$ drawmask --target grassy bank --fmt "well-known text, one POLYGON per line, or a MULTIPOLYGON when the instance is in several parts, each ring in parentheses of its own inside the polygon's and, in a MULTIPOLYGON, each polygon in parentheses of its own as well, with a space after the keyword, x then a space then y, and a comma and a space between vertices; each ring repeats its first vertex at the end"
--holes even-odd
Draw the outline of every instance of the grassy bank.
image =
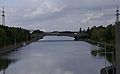
POLYGON ((95 41, 90 39, 85 39, 85 41, 91 44, 93 44, 100 47, 105 48, 106 46, 107 52, 114 51, 115 51, 115 45, 107 43, 95 41))
POLYGON ((12 51, 14 51, 21 47, 23 47, 35 41, 36 41, 35 37, 34 39, 28 41, 24 41, 19 43, 16 43, 16 45, 14 44, 8 45, 5 47, 6 46, 0 47, 0 53, 1 55, 4 54, 8 53, 12 51))
POLYGON ((0 53, 2 53, 6 52, 11 51, 20 47, 25 46, 23 45, 25 42, 26 45, 34 41, 38 40, 38 38, 34 37, 33 34, 42 34, 43 32, 44 31, 35 30, 29 31, 31 30, 24 29, 20 27, 10 27, 8 26, 0 25, 0 53))
POLYGON ((98 41, 90 40, 90 39, 85 39, 85 41, 91 44, 98 46, 98 47, 101 47, 101 49, 100 50, 95 50, 93 49, 93 50, 91 50, 91 54, 95 56, 98 54, 101 56, 105 57, 105 47, 106 47, 106 55, 107 55, 106 59, 111 63, 112 63, 113 59, 115 60, 115 45, 109 44, 108 43, 97 42, 98 41), (114 58, 113 58, 114 57, 114 58))

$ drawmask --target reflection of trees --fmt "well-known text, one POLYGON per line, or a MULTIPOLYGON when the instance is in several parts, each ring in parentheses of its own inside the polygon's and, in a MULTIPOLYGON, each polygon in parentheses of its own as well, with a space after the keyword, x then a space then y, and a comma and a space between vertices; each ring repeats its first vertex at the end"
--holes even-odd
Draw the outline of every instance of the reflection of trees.
MULTIPOLYGON (((96 51, 98 50, 94 51, 91 51, 91 54, 94 56, 98 56, 96 55, 100 56, 104 56, 103 57, 105 56, 105 52, 101 51, 96 51)), ((110 62, 112 62, 113 58, 113 54, 109 53, 106 52, 106 59, 110 62)))
POLYGON ((14 60, 6 59, 0 59, 0 71, 2 71, 3 69, 3 71, 8 68, 9 65, 13 62, 14 62, 14 60))

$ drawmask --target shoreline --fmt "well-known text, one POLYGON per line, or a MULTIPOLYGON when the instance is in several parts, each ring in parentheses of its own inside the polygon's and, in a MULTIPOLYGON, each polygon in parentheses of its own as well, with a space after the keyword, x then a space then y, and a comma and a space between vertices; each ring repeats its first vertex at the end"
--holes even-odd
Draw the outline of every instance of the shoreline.
MULTIPOLYGON (((93 41, 93 40, 88 39, 86 40, 82 40, 88 42, 89 43, 103 48, 99 50, 91 50, 91 54, 92 53, 96 55, 96 53, 105 52, 105 47, 106 47, 106 52, 114 52, 114 58, 115 58, 115 48, 116 50, 115 45, 102 43, 102 42, 93 41), (105 46, 105 45, 106 45, 106 46, 105 46)), ((112 66, 107 66, 105 69, 105 67, 100 69, 100 74, 107 74, 106 71, 107 69, 108 74, 114 73, 115 74, 116 73, 114 64, 110 65, 112 66)), ((107 59, 107 58, 106 57, 106 59, 107 59)), ((115 59, 114 59, 114 60, 115 60, 115 59)))
POLYGON ((110 50, 115 51, 115 45, 102 42, 98 42, 90 39, 84 39, 86 40, 82 40, 85 41, 91 44, 95 45, 99 47, 105 48, 106 47, 107 51, 108 52, 112 51, 110 50), (105 46, 105 45, 106 45, 106 46, 105 46))
MULTIPOLYGON (((2 48, 2 51, 0 50, 0 55, 3 55, 11 52, 16 50, 19 48, 29 45, 30 43, 34 42, 40 39, 36 39, 35 38, 31 40, 28 41, 24 41, 24 42, 18 43, 16 44, 16 46, 15 45, 9 45, 6 47, 6 51, 4 47, 2 48), (24 44, 26 44, 24 45, 24 44)), ((84 41, 97 46, 99 45, 99 47, 101 47, 104 48, 105 47, 104 43, 95 41, 88 39, 79 40, 79 41, 84 41)), ((106 52, 113 51, 113 49, 115 49, 115 46, 110 44, 106 44, 106 46, 107 48, 112 48, 106 52)), ((111 66, 107 66, 107 70, 108 72, 113 72, 113 69, 115 70, 115 67, 112 65, 111 66)), ((102 68, 100 69, 100 74, 107 74, 105 73, 105 68, 102 68)), ((93 52, 103 52, 104 51, 104 49, 101 49, 102 51, 94 50, 93 52)), ((1 48, 0 48, 1 49, 1 48)), ((92 51, 91 51, 92 52, 92 51)))
POLYGON ((30 44, 31 43, 38 40, 39 39, 31 39, 33 40, 25 41, 21 42, 16 44, 16 47, 13 43, 13 45, 7 45, 5 50, 5 47, 0 47, 0 55, 2 55, 16 50, 19 48, 23 47, 30 44))

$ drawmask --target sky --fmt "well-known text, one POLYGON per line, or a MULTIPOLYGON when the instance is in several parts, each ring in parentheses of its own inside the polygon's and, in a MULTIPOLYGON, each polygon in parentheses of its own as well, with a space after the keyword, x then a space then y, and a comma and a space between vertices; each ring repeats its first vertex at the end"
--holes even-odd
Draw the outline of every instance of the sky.
POLYGON ((6 21, 6 25, 8 26, 21 27, 27 29, 37 29, 47 31, 65 31, 63 30, 72 31, 77 31, 80 29, 78 28, 86 29, 89 27, 102 25, 105 26, 110 25, 108 24, 113 24, 115 21, 115 17, 116 5, 120 4, 120 0, 0 0, 0 11, 2 10, 2 6, 5 6, 6 21))

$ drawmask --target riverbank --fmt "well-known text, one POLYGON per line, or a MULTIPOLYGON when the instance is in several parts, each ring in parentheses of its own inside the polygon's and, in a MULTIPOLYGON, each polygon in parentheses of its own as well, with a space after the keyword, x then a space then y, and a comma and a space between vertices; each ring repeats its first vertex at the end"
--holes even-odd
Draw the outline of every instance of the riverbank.
MULTIPOLYGON (((25 74, 30 74, 32 69, 32 72, 34 72, 34 74, 41 73, 41 71, 46 74, 46 73, 50 74, 48 73, 56 74, 57 69, 61 69, 59 70, 64 72, 58 72, 64 74, 64 73, 83 74, 101 74, 99 73, 100 68, 104 66, 104 58, 98 58, 92 57, 90 53, 89 52, 91 48, 91 45, 86 42, 82 41, 73 41, 73 38, 69 37, 59 36, 47 36, 42 40, 37 41, 39 42, 34 42, 31 44, 27 46, 21 48, 16 52, 11 53, 3 56, 2 59, 6 59, 13 60, 12 65, 11 62, 7 68, 6 66, 6 74, 16 74, 22 72, 20 71, 24 71, 25 74), (50 66, 45 66, 49 63, 47 62, 50 61, 50 66), (35 68, 32 67, 34 66, 35 68), (63 41, 60 41, 61 40, 63 41)), ((1 72, 0 74, 2 74, 1 72)))
POLYGON ((93 40, 87 39, 82 40, 85 41, 89 43, 97 46, 101 48, 98 50, 97 50, 94 48, 91 49, 91 54, 95 56, 99 55, 105 57, 105 51, 106 51, 106 59, 111 63, 113 63, 113 57, 115 61, 115 53, 116 55, 115 51, 116 47, 115 49, 115 45, 101 42, 98 42, 93 40), (106 50, 105 50, 105 49, 106 49, 106 50))
MULTIPOLYGON (((16 46, 14 45, 7 46, 6 51, 3 51, 2 54, 6 53, 5 54, 8 52, 15 51, 16 49, 24 46, 24 43, 27 45, 37 40, 38 39, 32 39, 34 40, 22 42, 17 44, 16 46)), ((88 40, 83 40, 85 41, 98 46, 98 42, 94 41, 90 40, 92 41, 88 40)), ((103 70, 102 68, 101 70, 103 70)), ((99 43, 100 43, 100 42, 99 41, 99 43)), ((103 74, 103 73, 102 72, 102 74, 103 74)))
POLYGON ((105 47, 106 49, 106 59, 113 65, 109 66, 105 67, 107 68, 103 68, 100 70, 100 74, 115 74, 115 65, 114 67, 115 61, 115 48, 116 50, 115 45, 101 42, 94 41, 89 39, 85 39, 87 40, 83 40, 91 44, 95 45, 99 47, 101 47, 101 49, 99 50, 93 50, 95 49, 91 50, 91 54, 95 55, 96 56, 98 54, 102 56, 105 56, 105 47), (107 72, 106 73, 106 71, 107 71, 107 72))
POLYGON ((12 51, 18 50, 17 49, 25 46, 30 44, 31 43, 35 41, 36 41, 38 40, 34 38, 34 39, 27 41, 25 41, 18 43, 17 42, 15 46, 15 44, 9 45, 5 46, 7 47, 3 46, 5 47, 0 47, 0 55, 8 53, 12 51))
POLYGON ((93 40, 87 39, 83 40, 91 44, 104 48, 106 47, 107 51, 106 49, 107 52, 114 51, 115 51, 115 45, 102 42, 98 42, 93 40))

